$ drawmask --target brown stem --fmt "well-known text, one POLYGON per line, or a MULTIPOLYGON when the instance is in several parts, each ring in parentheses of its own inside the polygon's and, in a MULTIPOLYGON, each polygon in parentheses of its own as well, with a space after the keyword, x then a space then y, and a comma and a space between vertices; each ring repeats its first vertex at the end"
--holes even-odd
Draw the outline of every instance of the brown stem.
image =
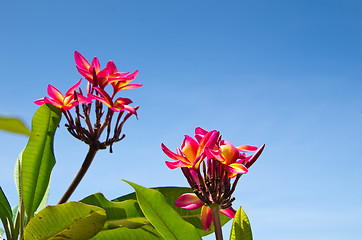
POLYGON ((90 145, 89 148, 89 150, 83 163, 80 169, 70 185, 58 203, 59 204, 61 204, 67 202, 70 197, 82 179, 87 171, 93 160, 98 150, 98 148, 94 146, 90 145))
POLYGON ((218 204, 213 204, 208 206, 212 209, 211 210, 212 216, 215 233, 216 240, 223 240, 222 229, 220 217, 220 205, 218 204))

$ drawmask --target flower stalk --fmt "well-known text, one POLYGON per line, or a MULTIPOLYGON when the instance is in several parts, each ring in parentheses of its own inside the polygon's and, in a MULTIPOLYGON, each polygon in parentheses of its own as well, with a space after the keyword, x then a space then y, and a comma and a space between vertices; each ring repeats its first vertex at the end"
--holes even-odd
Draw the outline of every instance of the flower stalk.
POLYGON ((215 232, 215 236, 216 240, 223 240, 222 229, 220 217, 220 205, 216 204, 212 204, 208 206, 211 208, 211 211, 213 222, 215 232))

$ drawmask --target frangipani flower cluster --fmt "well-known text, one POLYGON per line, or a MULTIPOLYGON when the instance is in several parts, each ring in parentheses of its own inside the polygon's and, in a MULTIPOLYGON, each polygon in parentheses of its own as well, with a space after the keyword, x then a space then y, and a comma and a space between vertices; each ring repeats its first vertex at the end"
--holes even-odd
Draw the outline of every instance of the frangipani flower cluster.
POLYGON ((124 138, 121 134, 122 127, 127 119, 132 115, 137 116, 137 107, 130 106, 132 100, 128 98, 119 97, 115 99, 116 94, 123 90, 140 88, 143 84, 129 84, 135 79, 138 74, 138 70, 131 74, 128 72, 118 72, 117 68, 113 61, 109 61, 104 69, 101 69, 99 61, 95 56, 90 64, 79 52, 75 51, 74 56, 77 70, 88 82, 85 96, 80 88, 81 80, 73 86, 63 95, 58 89, 51 85, 48 85, 48 96, 37 100, 33 103, 40 105, 47 103, 53 105, 61 110, 68 122, 66 126, 72 135, 90 145, 96 146, 97 149, 103 149, 110 145, 110 151, 112 151, 112 144, 124 138), (118 114, 112 137, 110 137, 112 120, 115 113, 118 114), (101 142, 99 140, 102 133, 107 128, 107 135, 105 141, 101 142), (92 125, 90 112, 94 104, 95 121, 92 125), (111 94, 107 93, 106 87, 109 85, 113 87, 111 94), (75 116, 69 111, 74 108, 75 110, 75 116), (129 112, 122 119, 122 117, 125 111, 129 112), (102 109, 107 106, 107 113, 102 109), (81 126, 83 121, 86 127, 81 126))
POLYGON ((233 218, 235 214, 235 210, 231 206, 235 198, 230 197, 235 190, 237 182, 242 175, 247 173, 251 165, 257 160, 264 148, 264 145, 259 148, 249 145, 244 145, 236 147, 226 140, 222 140, 219 132, 215 130, 207 131, 199 127, 195 128, 195 139, 186 134, 181 148, 177 148, 176 152, 172 152, 162 143, 161 148, 167 156, 175 161, 166 161, 166 165, 171 169, 180 167, 186 178, 194 193, 183 194, 176 200, 175 205, 178 207, 193 210, 201 207, 201 222, 204 229, 208 231, 212 223, 212 219, 210 206, 215 206, 219 207, 221 213, 233 218), (253 155, 248 156, 245 154, 256 151, 253 155), (230 180, 234 180, 232 185, 230 180))

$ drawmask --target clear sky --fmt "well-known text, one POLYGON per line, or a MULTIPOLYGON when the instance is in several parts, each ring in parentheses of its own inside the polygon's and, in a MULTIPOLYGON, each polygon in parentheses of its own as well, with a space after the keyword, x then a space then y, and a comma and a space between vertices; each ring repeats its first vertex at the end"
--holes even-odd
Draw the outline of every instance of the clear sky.
MULTIPOLYGON (((163 142, 172 150, 181 145, 184 134, 193 135, 195 126, 219 130, 225 139, 238 146, 245 144, 260 146, 265 143, 267 147, 260 158, 238 185, 234 207, 243 206, 252 224, 254 239, 292 240, 360 240, 362 236, 362 157, 362 14, 362 2, 357 0, 255 1, 246 0, 232 1, 139 1, 2 1, 0 11, 0 62, 1 80, 0 111, 1 115, 21 117, 30 127, 31 118, 37 108, 33 101, 46 95, 47 84, 51 84, 64 92, 81 78, 75 67, 73 56, 75 49, 89 59, 97 55, 103 67, 112 58, 120 71, 141 71, 134 83, 145 84, 141 89, 127 90, 124 94, 140 106, 138 122, 134 117, 128 121, 125 128, 126 139, 114 146, 114 153, 100 152, 71 200, 79 200, 95 192, 102 192, 109 200, 128 193, 133 189, 119 179, 126 179, 147 187, 162 186, 188 186, 179 169, 169 170, 163 162, 168 159, 159 146, 163 142)), ((80 167, 88 147, 66 133, 63 119, 55 137, 55 152, 57 163, 53 171, 49 203, 55 205, 80 167)), ((1 168, 0 183, 13 206, 17 203, 17 195, 12 175, 16 158, 27 142, 25 137, 0 132, 0 158, 1 168)), ((228 229, 224 236, 228 240, 228 229)))

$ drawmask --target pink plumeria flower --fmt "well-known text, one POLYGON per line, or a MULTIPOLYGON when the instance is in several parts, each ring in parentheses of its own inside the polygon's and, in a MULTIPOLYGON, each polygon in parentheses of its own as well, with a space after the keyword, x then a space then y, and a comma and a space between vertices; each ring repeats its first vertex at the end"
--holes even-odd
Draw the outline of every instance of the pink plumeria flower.
POLYGON ((115 112, 118 112, 126 110, 133 114, 137 117, 137 114, 136 109, 128 105, 129 104, 133 101, 127 98, 119 98, 114 101, 112 99, 103 89, 96 87, 93 88, 98 92, 100 96, 89 94, 88 95, 91 99, 95 99, 103 103, 109 107, 109 108, 115 112))
MULTIPOLYGON (((197 209, 201 207, 201 222, 203 227, 205 231, 209 230, 213 220, 212 221, 212 216, 210 207, 206 206, 194 193, 188 193, 181 195, 175 202, 175 206, 181 208, 187 209, 189 210, 193 210, 197 209)), ((220 210, 221 213, 231 218, 234 218, 236 212, 235 211, 232 207, 229 208, 220 210)))
POLYGON ((206 147, 213 148, 216 142, 219 137, 219 132, 215 130, 209 132, 203 137, 199 143, 194 139, 186 134, 180 150, 178 147, 177 149, 177 153, 170 151, 162 142, 161 147, 165 154, 172 159, 176 161, 174 162, 166 161, 166 165, 171 169, 174 169, 180 167, 184 167, 199 168, 200 163, 206 156, 205 149, 206 147))
POLYGON ((103 88, 108 84, 107 79, 108 81, 109 72, 108 68, 101 70, 99 61, 96 56, 93 59, 91 65, 79 52, 75 51, 74 56, 76 64, 76 66, 80 74, 84 76, 90 83, 96 86, 103 88), (96 79, 93 78, 96 77, 96 79))
POLYGON ((80 103, 89 103, 93 102, 89 99, 80 94, 75 92, 79 86, 81 82, 81 80, 73 86, 66 92, 65 96, 63 96, 61 92, 56 88, 53 86, 49 84, 47 90, 49 97, 44 97, 43 99, 39 99, 34 102, 35 104, 40 105, 47 103, 52 105, 65 111, 69 110, 80 103))

